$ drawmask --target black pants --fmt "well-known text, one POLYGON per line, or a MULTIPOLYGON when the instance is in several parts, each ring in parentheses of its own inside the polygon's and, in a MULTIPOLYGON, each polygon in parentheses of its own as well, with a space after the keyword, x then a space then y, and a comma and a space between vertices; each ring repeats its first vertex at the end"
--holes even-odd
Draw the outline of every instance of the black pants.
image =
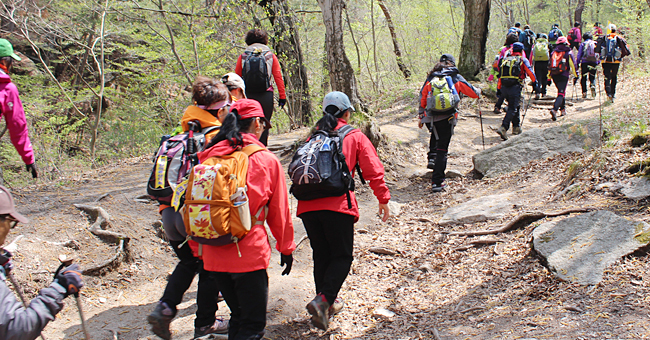
POLYGON ((602 63, 603 71, 605 80, 604 81, 605 89, 607 96, 615 96, 616 91, 617 79, 617 74, 619 69, 620 63, 602 63))
POLYGON ((435 165, 432 177, 432 183, 436 185, 441 185, 444 181, 447 162, 448 149, 455 125, 456 125, 456 119, 452 117, 451 119, 446 119, 432 123, 432 131, 430 141, 430 149, 433 144, 435 147, 435 165))
MULTIPOLYGON (((274 100, 272 91, 266 91, 259 93, 251 93, 247 92, 246 94, 247 98, 257 100, 261 105, 265 116, 270 123, 274 108, 274 100)), ((266 147, 268 139, 269 131, 267 128, 263 133, 260 138, 260 142, 262 142, 266 147)))
POLYGON ((588 90, 587 85, 587 76, 589 79, 590 85, 595 87, 596 68, 596 64, 582 63, 580 67, 581 69, 581 84, 582 94, 586 94, 588 90))
POLYGON ((181 303, 184 294, 190 286, 197 272, 199 277, 196 302, 197 308, 195 323, 195 327, 199 328, 204 326, 211 325, 215 322, 215 314, 217 310, 217 299, 219 291, 211 274, 203 269, 203 262, 194 256, 188 242, 179 247, 184 242, 181 233, 184 234, 184 227, 181 213, 175 212, 173 208, 166 208, 162 213, 163 226, 169 242, 180 261, 179 262, 170 276, 162 297, 160 301, 164 302, 172 309, 176 312, 176 306, 181 303))
POLYGON ((266 311, 268 299, 268 276, 265 268, 257 271, 242 273, 236 273, 214 272, 213 274, 217 284, 223 296, 231 311, 231 317, 229 323, 229 329, 228 340, 251 340, 262 339, 266 323, 266 311))
POLYGON ((505 99, 502 94, 500 89, 498 89, 497 92, 497 101, 495 105, 495 109, 501 109, 501 108, 503 104, 505 99))
POLYGON ((349 273, 353 258, 354 216, 328 210, 304 212, 299 216, 302 220, 309 238, 313 252, 314 270, 314 277, 316 294, 323 294, 329 303, 332 305, 349 273))
POLYGON ((535 61, 534 66, 535 75, 537 80, 539 84, 539 88, 535 93, 545 96, 547 92, 548 76, 548 65, 549 61, 535 61))
POLYGON ((502 121, 502 126, 507 130, 509 129, 511 122, 513 127, 520 127, 520 120, 519 109, 521 94, 522 86, 519 84, 511 86, 502 86, 501 91, 503 97, 508 101, 508 105, 505 117, 502 121))
POLYGON ((565 104, 566 88, 568 83, 569 77, 562 75, 553 75, 552 77, 553 81, 557 87, 558 95, 554 103, 553 109, 557 111, 557 110, 561 110, 565 109, 565 104))

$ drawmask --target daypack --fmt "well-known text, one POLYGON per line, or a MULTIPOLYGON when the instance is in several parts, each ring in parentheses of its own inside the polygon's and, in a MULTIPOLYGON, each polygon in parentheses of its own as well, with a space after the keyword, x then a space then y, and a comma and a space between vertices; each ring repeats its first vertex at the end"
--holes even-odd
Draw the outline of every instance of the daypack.
POLYGON ((537 61, 548 61, 549 59, 549 50, 548 41, 545 39, 540 39, 535 43, 534 52, 533 50, 534 60, 537 61))
POLYGON ((252 144, 236 150, 230 154, 208 158, 191 170, 185 192, 183 219, 188 237, 201 244, 214 245, 223 245, 235 243, 239 252, 238 242, 251 230, 253 225, 262 225, 265 221, 260 218, 263 212, 266 219, 267 206, 261 207, 252 217, 246 192, 247 175, 250 155, 265 149, 257 145, 252 144))
POLYGON ((584 61, 596 63, 597 62, 599 57, 597 53, 595 52, 596 48, 596 43, 592 40, 586 40, 583 46, 582 58, 584 61))
POLYGON ((620 61, 623 56, 623 51, 621 48, 618 37, 606 37, 603 42, 601 46, 601 50, 600 59, 603 60, 620 61))
POLYGON ((257 48, 252 51, 246 51, 242 57, 242 77, 245 83, 247 93, 248 92, 256 93, 265 92, 270 86, 270 81, 269 72, 267 64, 267 60, 272 57, 271 52, 257 48))
POLYGON ((441 113, 446 112, 457 107, 460 101, 460 98, 456 89, 450 76, 446 76, 444 77, 433 77, 430 81, 431 91, 427 93, 427 104, 425 109, 431 114, 441 113))
POLYGON ((567 52, 554 51, 551 56, 549 66, 550 73, 553 75, 558 75, 567 72, 569 68, 568 60, 564 57, 567 52))
MULTIPOLYGON (((346 162, 342 147, 344 138, 355 129, 349 125, 345 125, 331 133, 318 130, 313 133, 308 142, 296 151, 288 168, 288 174, 292 181, 290 192, 299 200, 312 200, 327 197, 347 196, 348 208, 352 208, 350 192, 355 190, 355 184, 346 162)), ((362 184, 364 182, 361 175, 362 184)))
POLYGON ((535 35, 530 29, 526 29, 524 32, 525 34, 525 38, 523 42, 525 50, 530 51, 530 49, 534 46, 535 42, 535 35))
POLYGON ((568 32, 568 36, 567 38, 569 42, 573 42, 578 39, 577 35, 577 31, 575 27, 568 32))
POLYGON ((559 29, 557 28, 552 28, 548 35, 548 40, 551 41, 555 42, 559 37, 559 29))
POLYGON ((500 72, 501 84, 508 87, 518 84, 520 81, 522 58, 522 56, 507 55, 501 60, 500 67, 500 72))
POLYGON ((219 126, 208 127, 201 130, 199 126, 194 125, 197 123, 190 122, 190 127, 195 126, 196 127, 187 132, 173 136, 167 139, 162 139, 160 146, 154 157, 154 166, 149 178, 147 188, 147 192, 152 199, 164 204, 170 204, 171 202, 173 193, 177 186, 189 173, 193 166, 197 165, 198 161, 195 156, 197 152, 202 151, 207 143, 205 135, 219 128, 219 126))
POLYGON ((517 35, 518 39, 519 38, 519 34, 520 30, 515 27, 511 27, 507 32, 507 35, 509 35, 513 33, 517 35))

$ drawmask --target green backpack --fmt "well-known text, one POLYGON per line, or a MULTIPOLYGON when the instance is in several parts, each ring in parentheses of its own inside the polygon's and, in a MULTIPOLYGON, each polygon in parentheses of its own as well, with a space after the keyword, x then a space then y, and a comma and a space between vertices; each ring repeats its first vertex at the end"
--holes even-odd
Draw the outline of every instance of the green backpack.
POLYGON ((535 62, 536 61, 548 61, 549 59, 549 50, 548 41, 545 39, 538 39, 535 44, 533 54, 535 62))
POLYGON ((427 112, 436 113, 446 112, 457 107, 460 101, 460 98, 454 86, 450 76, 446 76, 444 77, 434 77, 430 80, 431 90, 427 95, 427 103, 426 108, 427 112))

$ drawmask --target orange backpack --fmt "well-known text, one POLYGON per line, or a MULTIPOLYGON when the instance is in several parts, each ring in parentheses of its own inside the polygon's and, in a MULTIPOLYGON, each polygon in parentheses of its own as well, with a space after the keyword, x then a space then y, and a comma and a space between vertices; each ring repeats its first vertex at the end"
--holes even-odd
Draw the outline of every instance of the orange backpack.
POLYGON ((236 244, 239 252, 238 242, 250 231, 253 225, 262 225, 265 221, 259 218, 264 211, 264 219, 268 210, 267 206, 261 207, 255 216, 251 216, 248 199, 246 192, 247 173, 250 154, 266 149, 257 145, 249 145, 243 148, 239 148, 231 154, 209 158, 194 167, 190 173, 185 194, 183 217, 187 235, 200 244, 217 245, 236 244))
POLYGON ((569 67, 568 61, 565 57, 566 52, 554 51, 551 55, 549 66, 550 73, 553 75, 558 75, 568 71, 569 67))

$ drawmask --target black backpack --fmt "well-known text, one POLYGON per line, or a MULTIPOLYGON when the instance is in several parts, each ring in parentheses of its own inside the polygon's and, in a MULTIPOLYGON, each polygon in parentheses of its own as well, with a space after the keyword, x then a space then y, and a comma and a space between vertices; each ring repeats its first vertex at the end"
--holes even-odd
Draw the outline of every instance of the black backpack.
POLYGON ((242 75, 246 88, 246 92, 255 93, 265 92, 270 86, 270 81, 267 63, 267 59, 272 58, 271 52, 262 50, 258 48, 251 51, 246 51, 242 58, 242 75))
POLYGON ((499 73, 502 85, 508 87, 513 86, 520 83, 521 79, 520 77, 521 73, 522 56, 516 56, 510 55, 508 51, 507 53, 501 61, 500 66, 500 71, 499 73))
MULTIPOLYGON (((288 174, 292 181, 290 192, 299 200, 312 200, 320 198, 346 195, 348 200, 348 209, 352 208, 350 192, 355 190, 355 184, 342 151, 342 142, 346 135, 356 129, 348 125, 342 127, 329 133, 318 130, 312 134, 308 142, 296 151, 288 168, 288 174)), ((359 171, 361 182, 365 182, 359 171)))

